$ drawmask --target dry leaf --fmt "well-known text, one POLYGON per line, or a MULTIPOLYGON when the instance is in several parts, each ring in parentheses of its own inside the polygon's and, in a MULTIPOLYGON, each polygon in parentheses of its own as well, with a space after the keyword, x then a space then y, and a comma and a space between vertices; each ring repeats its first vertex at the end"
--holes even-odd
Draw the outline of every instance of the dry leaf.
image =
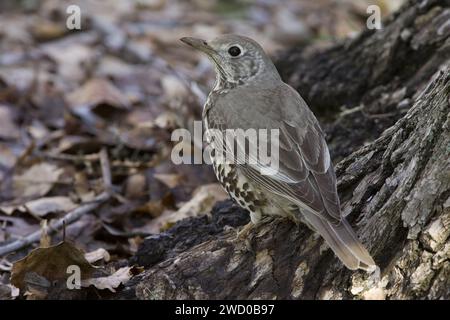
POLYGON ((170 188, 174 188, 180 184, 182 180, 182 176, 178 174, 162 174, 155 173, 154 176, 157 180, 163 183, 168 187, 170 188))
POLYGON ((183 126, 183 122, 179 115, 176 114, 172 112, 164 112, 158 116, 154 121, 154 125, 162 129, 174 128, 178 128, 183 126))
POLYGON ((86 68, 94 63, 96 54, 95 50, 84 43, 70 42, 64 39, 60 41, 53 41, 42 46, 43 51, 52 59, 55 61, 58 66, 58 72, 60 76, 72 85, 84 80, 87 74, 86 68))
POLYGON ((18 297, 20 292, 20 289, 12 285, 9 285, 9 286, 11 289, 11 297, 14 298, 18 297))
POLYGON ((30 168, 20 175, 14 176, 13 186, 14 188, 14 195, 19 198, 24 197, 40 197, 46 195, 50 191, 54 184, 54 183, 58 182, 60 176, 63 172, 63 170, 54 165, 47 163, 40 163, 34 165, 30 168))
POLYGON ((19 289, 9 284, 4 284, 0 283, 0 300, 10 300, 16 298, 19 294, 19 289))
POLYGON ((0 139, 16 139, 20 137, 20 131, 18 127, 13 120, 13 116, 11 110, 7 106, 1 105, 0 106, 0 139))
POLYGON ((195 190, 192 199, 187 202, 175 212, 165 212, 160 216, 151 221, 149 225, 145 227, 146 231, 153 233, 157 233, 171 226, 178 221, 188 217, 197 216, 201 214, 210 212, 212 208, 217 201, 221 201, 227 198, 228 196, 221 185, 216 183, 201 186, 195 190))
POLYGON ((105 289, 109 289, 111 292, 115 292, 115 288, 116 288, 122 284, 126 283, 132 276, 131 271, 132 267, 125 267, 118 269, 115 273, 111 275, 106 277, 92 278, 81 281, 82 287, 87 287, 91 285, 95 286, 96 288, 101 290, 105 289))
POLYGON ((48 231, 49 231, 48 222, 47 220, 42 220, 40 224, 41 228, 40 247, 44 248, 45 247, 50 247, 51 245, 51 238, 48 231))
POLYGON ((68 30, 64 25, 60 23, 56 23, 45 19, 40 19, 34 23, 30 31, 34 38, 38 41, 48 41, 63 36, 68 30))
POLYGON ((94 263, 98 261, 103 260, 106 262, 110 261, 110 255, 106 250, 102 248, 98 248, 97 250, 87 253, 84 255, 86 259, 89 263, 94 263))
POLYGON ((19 208, 15 205, 3 205, 1 206, 0 207, 0 212, 1 212, 7 215, 11 215, 15 212, 14 211, 18 209, 19 208))
POLYGON ((12 267, 12 263, 5 259, 1 259, 3 260, 0 260, 0 271, 9 271, 7 272, 11 271, 12 267))
POLYGON ((38 230, 40 226, 35 224, 35 219, 24 219, 22 215, 17 217, 13 216, 0 216, 0 223, 2 226, 0 229, 0 243, 9 239, 12 237, 17 238, 24 237, 38 230))
POLYGON ((125 194, 128 199, 134 199, 139 198, 146 194, 146 178, 144 174, 139 173, 129 176, 126 183, 125 194))
POLYGON ((27 300, 41 300, 45 299, 48 295, 49 290, 51 287, 51 282, 46 278, 40 275, 35 272, 27 272, 24 277, 24 281, 27 285, 24 294, 27 300))
POLYGON ((112 110, 100 110, 105 108, 107 109, 111 107, 117 109, 130 109, 130 103, 128 99, 120 90, 107 80, 98 78, 90 80, 79 89, 68 95, 68 102, 72 108, 87 107, 93 109, 99 108, 95 111, 103 114, 103 111, 107 112, 112 110))
POLYGON ((82 251, 69 242, 65 241, 53 246, 45 248, 38 248, 32 251, 24 258, 15 262, 12 269, 11 276, 11 284, 18 288, 23 292, 25 292, 27 288, 26 276, 30 273, 35 273, 51 282, 54 281, 67 279, 68 275, 67 270, 68 266, 75 265, 79 267, 81 271, 81 278, 84 279, 89 278, 96 268, 93 266, 86 260, 82 251))
POLYGON ((185 97, 188 93, 186 86, 180 79, 172 75, 166 75, 162 78, 161 83, 164 91, 169 99, 180 98, 185 97))
POLYGON ((32 214, 36 216, 43 217, 50 213, 56 213, 67 212, 76 208, 76 204, 72 202, 72 201, 69 197, 59 196, 53 197, 46 197, 35 200, 30 201, 24 204, 25 208, 32 214))
MULTIPOLYGON (((17 159, 17 157, 13 152, 11 148, 5 145, 1 144, 0 145, 0 167, 4 167, 4 168, 8 169, 12 168, 15 164, 17 159)), ((0 131, 2 130, 0 126, 0 131)), ((0 135, 1 137, 1 132, 0 135)))

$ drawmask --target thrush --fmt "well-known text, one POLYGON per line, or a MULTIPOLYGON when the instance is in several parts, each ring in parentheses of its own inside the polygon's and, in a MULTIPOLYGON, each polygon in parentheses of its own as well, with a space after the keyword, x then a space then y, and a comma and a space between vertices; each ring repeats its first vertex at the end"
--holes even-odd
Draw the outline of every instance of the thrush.
POLYGON ((210 41, 187 37, 180 40, 206 54, 214 66, 216 73, 216 82, 205 103, 202 115, 204 125, 206 130, 214 129, 220 132, 231 129, 255 129, 278 130, 279 134, 277 170, 270 170, 267 163, 257 160, 249 161, 248 148, 239 143, 237 147, 246 155, 244 163, 231 163, 217 160, 217 154, 230 152, 230 148, 223 143, 213 139, 211 157, 214 170, 218 179, 234 200, 250 212, 251 223, 256 224, 264 217, 272 215, 288 217, 293 220, 303 222, 323 237, 329 246, 346 267, 352 270, 361 269, 369 271, 375 269, 375 263, 342 214, 336 184, 336 176, 324 136, 317 120, 299 93, 287 84, 283 82, 275 66, 259 44, 250 38, 237 35, 222 35, 210 41))

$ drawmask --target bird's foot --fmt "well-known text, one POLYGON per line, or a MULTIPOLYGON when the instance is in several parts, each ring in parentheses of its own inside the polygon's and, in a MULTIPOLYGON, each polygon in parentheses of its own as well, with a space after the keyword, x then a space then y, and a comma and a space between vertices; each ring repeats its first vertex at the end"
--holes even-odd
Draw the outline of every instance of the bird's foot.
POLYGON ((252 222, 250 222, 244 226, 241 230, 237 232, 236 240, 241 241, 243 241, 245 245, 246 251, 250 252, 254 252, 252 245, 253 236, 251 232, 254 226, 252 222))
POLYGON ((240 240, 244 240, 249 236, 250 232, 253 228, 253 224, 254 223, 250 222, 244 226, 241 230, 237 232, 237 239, 240 240))

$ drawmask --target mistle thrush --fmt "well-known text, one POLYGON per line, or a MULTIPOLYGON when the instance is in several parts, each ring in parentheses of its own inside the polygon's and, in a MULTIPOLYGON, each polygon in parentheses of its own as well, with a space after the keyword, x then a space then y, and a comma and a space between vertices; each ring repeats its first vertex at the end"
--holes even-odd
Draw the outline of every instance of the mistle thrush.
POLYGON ((317 120, 299 93, 283 81, 271 60, 256 42, 246 37, 235 35, 223 35, 209 42, 202 40, 188 37, 180 39, 185 43, 205 53, 212 62, 216 71, 216 82, 204 106, 203 121, 206 129, 217 129, 221 132, 230 129, 277 129, 279 133, 278 169, 270 174, 263 174, 264 168, 268 172, 267 164, 258 160, 250 162, 247 155, 248 147, 238 144, 246 156, 245 161, 234 164, 216 160, 217 154, 230 152, 229 148, 214 140, 211 154, 214 170, 218 179, 236 202, 248 210, 253 224, 258 223, 264 215, 273 215, 286 216, 296 221, 301 221, 320 234, 346 267, 353 270, 357 269, 372 270, 376 267, 373 259, 358 239, 351 227, 341 213, 335 174, 324 135, 317 120))

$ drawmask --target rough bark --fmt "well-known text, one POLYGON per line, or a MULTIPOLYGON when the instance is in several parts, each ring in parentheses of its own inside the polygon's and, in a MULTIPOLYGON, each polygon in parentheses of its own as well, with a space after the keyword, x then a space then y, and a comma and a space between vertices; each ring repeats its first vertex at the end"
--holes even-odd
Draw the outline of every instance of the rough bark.
POLYGON ((147 299, 228 299, 239 298, 246 299, 405 298, 450 298, 450 128, 450 80, 449 59, 450 9, 447 1, 410 2, 389 19, 382 31, 364 33, 357 38, 311 55, 304 50, 294 49, 286 54, 289 59, 278 65, 285 79, 298 88, 315 110, 332 109, 334 121, 327 126, 328 132, 335 135, 330 139, 332 151, 339 156, 345 155, 364 142, 372 141, 337 164, 338 187, 344 212, 381 269, 380 279, 361 271, 353 272, 345 269, 320 238, 303 225, 297 226, 284 218, 265 221, 253 229, 249 243, 237 241, 235 228, 248 220, 246 213, 228 201, 217 205, 211 215, 182 221, 166 232, 146 240, 132 262, 146 267, 145 272, 133 279, 117 297, 147 299), (342 104, 360 109, 342 114, 334 114, 342 104), (389 113, 389 117, 374 118, 367 115, 378 110, 389 113), (341 144, 346 150, 340 153, 341 144), (347 135, 351 129, 352 139, 347 135))
POLYGON ((417 92, 422 90, 436 70, 448 61, 450 54, 449 24, 450 18, 450 0, 434 0, 420 1, 414 0, 408 2, 398 11, 383 21, 383 30, 371 30, 367 29, 356 38, 345 41, 325 50, 320 49, 297 47, 287 51, 279 57, 277 67, 285 80, 300 92, 314 112, 319 116, 326 132, 334 160, 340 160, 362 145, 379 137, 382 132, 402 117, 411 106, 417 92))

